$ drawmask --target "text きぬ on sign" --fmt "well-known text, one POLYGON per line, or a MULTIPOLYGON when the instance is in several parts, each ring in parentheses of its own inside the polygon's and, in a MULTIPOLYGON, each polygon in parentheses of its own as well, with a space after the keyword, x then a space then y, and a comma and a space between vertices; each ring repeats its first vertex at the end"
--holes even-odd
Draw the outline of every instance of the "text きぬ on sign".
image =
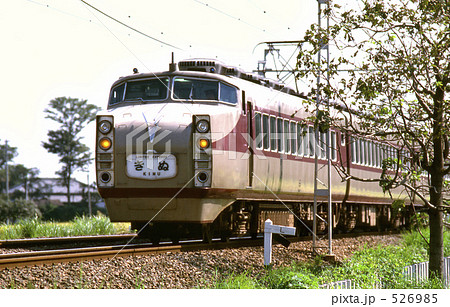
POLYGON ((134 178, 146 179, 150 180, 172 178, 176 176, 177 171, 176 156, 169 154, 160 155, 152 154, 132 154, 127 157, 127 176, 134 178))

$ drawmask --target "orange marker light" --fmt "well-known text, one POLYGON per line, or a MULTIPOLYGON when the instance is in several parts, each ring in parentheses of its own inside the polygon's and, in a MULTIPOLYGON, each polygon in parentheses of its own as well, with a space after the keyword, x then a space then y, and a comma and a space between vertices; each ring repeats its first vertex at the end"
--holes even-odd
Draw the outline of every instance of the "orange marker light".
POLYGON ((207 139, 201 139, 200 138, 199 143, 200 148, 204 149, 209 147, 209 140, 207 139))
POLYGON ((112 143, 110 139, 108 138, 103 138, 101 139, 99 144, 101 149, 106 150, 110 149, 112 145, 112 143))

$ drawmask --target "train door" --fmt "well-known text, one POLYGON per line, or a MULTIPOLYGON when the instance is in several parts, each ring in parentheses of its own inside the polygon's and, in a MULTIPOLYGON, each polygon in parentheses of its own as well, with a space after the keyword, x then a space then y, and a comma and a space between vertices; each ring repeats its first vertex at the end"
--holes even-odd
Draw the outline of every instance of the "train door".
POLYGON ((255 146, 254 142, 255 134, 254 136, 253 125, 253 115, 254 117, 252 103, 251 101, 247 101, 246 106, 247 112, 246 110, 247 124, 247 143, 249 156, 248 159, 248 187, 252 187, 253 183, 254 160, 254 146, 255 146))

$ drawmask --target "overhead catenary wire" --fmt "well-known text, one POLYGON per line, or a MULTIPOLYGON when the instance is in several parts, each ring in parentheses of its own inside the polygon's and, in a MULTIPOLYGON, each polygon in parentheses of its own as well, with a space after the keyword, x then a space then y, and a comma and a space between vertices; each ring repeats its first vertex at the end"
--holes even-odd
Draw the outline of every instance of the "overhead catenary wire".
POLYGON ((269 33, 265 29, 261 28, 243 20, 242 18, 234 16, 224 11, 209 5, 210 4, 197 0, 192 0, 202 5, 206 6, 206 7, 215 11, 221 14, 238 21, 251 27, 261 31, 265 33, 269 33))
POLYGON ((130 26, 107 14, 101 10, 95 7, 87 2, 83 0, 79 0, 82 2, 86 5, 105 16, 110 19, 135 32, 146 37, 162 44, 173 48, 179 50, 183 51, 183 49, 168 43, 156 38, 149 35, 130 26))

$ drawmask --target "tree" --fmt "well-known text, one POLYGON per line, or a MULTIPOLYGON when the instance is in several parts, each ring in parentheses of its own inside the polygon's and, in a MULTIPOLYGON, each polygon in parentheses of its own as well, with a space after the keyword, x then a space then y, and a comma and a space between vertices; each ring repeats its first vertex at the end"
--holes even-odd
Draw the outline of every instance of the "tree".
POLYGON ((51 153, 57 154, 60 158, 60 163, 64 166, 56 173, 61 177, 63 184, 67 190, 67 201, 70 205, 70 184, 73 173, 77 170, 88 164, 91 160, 89 148, 81 142, 82 138, 79 135, 84 126, 94 120, 97 112, 101 109, 92 104, 88 104, 86 100, 80 100, 75 98, 59 97, 50 101, 49 108, 45 109, 46 117, 55 121, 60 124, 59 130, 50 130, 48 133, 48 142, 42 142, 43 147, 51 153))
MULTIPOLYGON (((0 193, 6 193, 6 162, 8 162, 8 167, 9 187, 12 188, 17 186, 21 184, 26 184, 28 190, 32 190, 33 183, 37 180, 37 176, 39 172, 39 170, 35 168, 28 168, 21 164, 16 164, 12 161, 17 155, 17 148, 6 145, 0 145, 0 193)), ((20 193, 16 195, 10 195, 13 199, 19 197, 23 197, 26 195, 19 195, 20 193)))
MULTIPOLYGON (((440 0, 401 0, 395 1, 363 0, 358 3, 358 8, 346 7, 331 3, 323 12, 330 20, 331 24, 328 29, 313 24, 304 37, 305 47, 298 57, 299 78, 320 77, 323 82, 311 92, 328 98, 346 112, 325 116, 331 123, 352 134, 399 144, 397 159, 384 159, 382 175, 378 178, 356 178, 346 172, 345 168, 337 166, 342 173, 352 179, 378 181, 386 193, 400 187, 410 195, 409 204, 419 199, 424 205, 429 216, 430 231, 429 254, 430 273, 443 278, 443 212, 450 209, 443 197, 448 196, 449 181, 444 177, 450 173, 449 139, 450 127, 448 94, 450 90, 450 1, 440 0), (327 42, 334 53, 327 71, 325 59, 318 59, 317 53, 327 42)), ((395 200, 396 205, 403 200, 395 200)))

